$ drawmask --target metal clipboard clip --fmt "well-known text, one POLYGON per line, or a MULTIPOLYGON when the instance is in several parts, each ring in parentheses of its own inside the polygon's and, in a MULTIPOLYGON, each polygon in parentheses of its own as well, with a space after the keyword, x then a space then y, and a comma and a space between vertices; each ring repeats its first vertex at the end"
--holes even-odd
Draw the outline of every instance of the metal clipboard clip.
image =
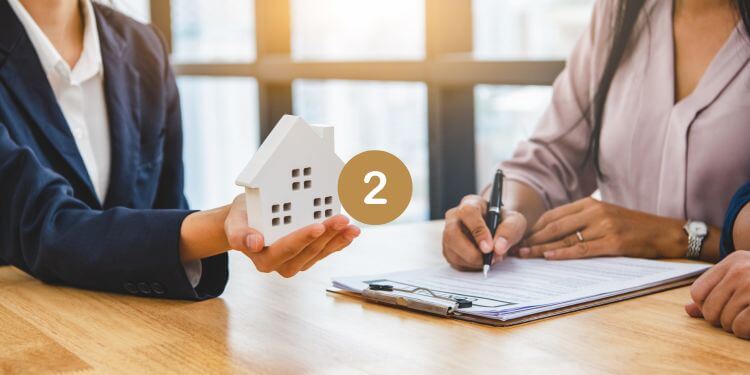
POLYGON ((366 299, 374 302, 401 307, 440 316, 449 317, 458 309, 472 307, 472 301, 462 298, 450 298, 441 296, 426 288, 416 287, 413 289, 406 289, 396 288, 391 285, 373 284, 369 284, 369 288, 363 290, 361 294, 366 299))

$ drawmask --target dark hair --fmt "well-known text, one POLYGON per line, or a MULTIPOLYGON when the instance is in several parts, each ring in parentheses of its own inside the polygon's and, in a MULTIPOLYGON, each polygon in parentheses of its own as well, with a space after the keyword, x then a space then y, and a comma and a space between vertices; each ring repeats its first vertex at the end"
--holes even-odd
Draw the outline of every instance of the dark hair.
MULTIPOLYGON (((583 119, 591 124, 592 130, 590 136, 587 152, 584 161, 584 167, 589 161, 593 163, 598 176, 603 177, 599 161, 600 141, 604 108, 609 90, 614 76, 627 47, 637 20, 645 4, 646 0, 618 0, 617 11, 614 21, 610 50, 596 91, 592 101, 584 114, 583 119)), ((744 0, 731 0, 735 5, 746 31, 750 34, 750 1, 744 0)))

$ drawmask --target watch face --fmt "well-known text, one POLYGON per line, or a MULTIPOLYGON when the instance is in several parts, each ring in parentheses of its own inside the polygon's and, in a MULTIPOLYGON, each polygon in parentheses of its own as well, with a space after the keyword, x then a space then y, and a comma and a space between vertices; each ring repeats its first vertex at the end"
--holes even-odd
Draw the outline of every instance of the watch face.
POLYGON ((704 236, 707 234, 707 230, 706 225, 700 222, 690 222, 688 228, 690 232, 691 233, 698 236, 704 236))

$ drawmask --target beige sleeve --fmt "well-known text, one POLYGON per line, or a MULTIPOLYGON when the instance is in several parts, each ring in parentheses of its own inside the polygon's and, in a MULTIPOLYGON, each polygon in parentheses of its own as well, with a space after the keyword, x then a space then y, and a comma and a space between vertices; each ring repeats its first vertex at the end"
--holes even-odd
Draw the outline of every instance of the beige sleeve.
POLYGON ((554 82, 552 99, 531 138, 520 143, 514 153, 512 158, 501 165, 508 179, 519 181, 528 185, 539 193, 548 209, 591 195, 597 188, 597 177, 592 162, 584 165, 591 129, 583 117, 598 83, 599 62, 604 60, 608 51, 607 36, 611 27, 610 15, 613 1, 601 0, 595 3, 591 24, 579 40, 567 62, 566 67, 554 82))

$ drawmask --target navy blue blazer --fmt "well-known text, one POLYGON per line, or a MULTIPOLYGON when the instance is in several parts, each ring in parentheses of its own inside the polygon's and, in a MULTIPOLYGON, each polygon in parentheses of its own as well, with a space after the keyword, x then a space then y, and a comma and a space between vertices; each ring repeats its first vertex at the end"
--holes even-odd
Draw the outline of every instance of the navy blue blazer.
POLYGON ((741 211, 750 201, 750 181, 741 187, 740 187, 733 197, 728 207, 720 242, 721 256, 722 259, 732 252, 736 250, 733 239, 733 230, 736 219, 741 211))
POLYGON ((217 296, 222 293, 228 278, 227 254, 203 259, 201 283, 195 288, 189 283, 179 256, 180 224, 190 212, 183 194, 182 136, 179 97, 164 42, 156 30, 99 4, 94 6, 102 49, 104 80, 112 149, 110 186, 104 204, 99 203, 75 142, 34 49, 22 25, 6 1, 0 1, 0 259, 44 281, 83 288, 156 297, 198 300, 217 296))

